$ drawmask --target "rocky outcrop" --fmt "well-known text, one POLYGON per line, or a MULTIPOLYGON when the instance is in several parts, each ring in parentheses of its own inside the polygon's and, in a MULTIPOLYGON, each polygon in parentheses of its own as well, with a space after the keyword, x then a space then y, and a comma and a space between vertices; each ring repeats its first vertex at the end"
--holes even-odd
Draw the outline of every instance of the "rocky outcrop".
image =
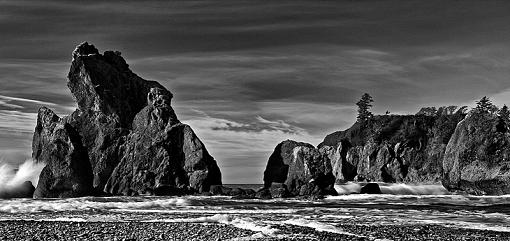
POLYGON ((34 160, 46 163, 46 165, 41 172, 34 197, 39 198, 73 197, 93 194, 92 182, 93 178, 91 165, 89 161, 87 150, 83 145, 80 137, 76 130, 67 122, 68 117, 63 119, 47 108, 43 107, 39 110, 38 117, 33 139, 33 154, 34 160))
POLYGON ((255 196, 256 191, 251 189, 233 188, 223 186, 219 185, 212 185, 210 189, 210 194, 213 195, 232 196, 238 198, 254 198, 255 196))
POLYGON ((382 194, 380 187, 377 183, 369 183, 367 184, 361 188, 360 193, 361 194, 382 194))
POLYGON ((432 115, 382 116, 375 116, 369 123, 355 123, 351 128, 328 135, 318 148, 328 150, 333 172, 336 178, 336 182, 341 183, 347 181, 382 182, 427 183, 441 183, 442 161, 446 147, 456 125, 465 115, 461 112, 456 113, 432 115))
POLYGON ((170 194, 208 191, 211 184, 221 184, 221 174, 214 158, 210 156, 203 144, 188 125, 180 123, 171 106, 172 94, 157 82, 144 80, 132 72, 119 52, 107 51, 102 54, 92 45, 84 43, 77 47, 73 53, 73 59, 68 77, 68 86, 78 105, 78 109, 69 116, 61 118, 46 108, 40 108, 33 143, 33 159, 46 164, 35 192, 35 197, 62 197, 79 196, 105 193, 117 195, 142 194, 170 194))
POLYGON ((278 144, 268 161, 264 174, 264 182, 265 188, 270 189, 273 183, 283 183, 290 193, 290 195, 297 196, 324 195, 336 193, 333 187, 335 179, 332 170, 330 161, 328 157, 330 153, 324 149, 317 149, 309 144, 288 140, 278 144))
POLYGON ((442 181, 444 186, 451 191, 460 191, 479 195, 483 194, 492 195, 510 194, 510 134, 508 131, 508 124, 503 121, 494 114, 474 110, 468 114, 468 116, 458 124, 453 135, 450 140, 446 149, 443 165, 443 177, 442 181))

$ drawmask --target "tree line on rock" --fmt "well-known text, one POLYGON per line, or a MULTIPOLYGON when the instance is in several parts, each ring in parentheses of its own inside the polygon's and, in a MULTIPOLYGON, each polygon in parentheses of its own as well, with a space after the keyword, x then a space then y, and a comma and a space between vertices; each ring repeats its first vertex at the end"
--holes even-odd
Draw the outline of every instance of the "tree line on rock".
POLYGON ((348 181, 378 182, 429 183, 442 183, 448 190, 465 192, 473 194, 497 194, 510 193, 510 137, 508 133, 509 121, 509 111, 506 105, 501 108, 496 107, 486 96, 476 102, 476 107, 468 112, 467 106, 424 107, 414 115, 378 115, 374 115, 370 110, 375 100, 366 92, 357 103, 358 113, 356 124, 344 131, 337 131, 327 136, 317 148, 307 143, 299 143, 288 140, 281 143, 275 148, 264 173, 265 188, 270 190, 272 181, 280 187, 285 184, 291 193, 298 195, 312 184, 312 194, 320 195, 330 192, 332 184, 348 181), (309 155, 301 155, 303 148, 307 148, 309 155), (332 175, 334 180, 320 178, 332 175), (315 175, 300 175, 300 173, 315 173, 315 175), (317 180, 328 180, 319 184, 317 180))

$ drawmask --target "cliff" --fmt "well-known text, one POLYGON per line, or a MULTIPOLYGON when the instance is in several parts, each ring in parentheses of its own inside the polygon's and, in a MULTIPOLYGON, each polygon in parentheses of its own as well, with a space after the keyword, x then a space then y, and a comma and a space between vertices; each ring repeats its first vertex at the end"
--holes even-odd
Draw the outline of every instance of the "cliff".
POLYGON ((107 51, 102 54, 93 46, 85 42, 77 47, 73 53, 73 59, 68 77, 68 86, 78 105, 78 109, 68 116, 61 118, 45 107, 40 109, 33 140, 33 159, 47 164, 41 174, 34 197, 72 197, 88 195, 112 194, 119 195, 146 194, 170 194, 208 191, 211 185, 221 184, 221 174, 214 158, 210 156, 205 147, 188 125, 180 123, 171 105, 172 93, 157 82, 144 80, 132 72, 119 52, 107 51))
POLYGON ((445 150, 458 122, 464 118, 464 114, 460 112, 450 114, 418 115, 393 115, 375 116, 368 122, 363 124, 358 122, 348 129, 330 134, 319 145, 319 149, 334 149, 330 157, 333 170, 337 182, 353 181, 423 183, 437 183, 441 182, 442 162, 445 150))

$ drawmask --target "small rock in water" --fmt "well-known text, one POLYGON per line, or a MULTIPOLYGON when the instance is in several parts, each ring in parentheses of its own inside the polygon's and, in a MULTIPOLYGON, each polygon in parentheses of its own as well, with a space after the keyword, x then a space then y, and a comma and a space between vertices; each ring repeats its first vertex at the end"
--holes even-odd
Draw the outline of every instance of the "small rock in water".
POLYGON ((363 194, 382 194, 381 190, 378 184, 376 183, 369 183, 362 187, 360 193, 363 194))

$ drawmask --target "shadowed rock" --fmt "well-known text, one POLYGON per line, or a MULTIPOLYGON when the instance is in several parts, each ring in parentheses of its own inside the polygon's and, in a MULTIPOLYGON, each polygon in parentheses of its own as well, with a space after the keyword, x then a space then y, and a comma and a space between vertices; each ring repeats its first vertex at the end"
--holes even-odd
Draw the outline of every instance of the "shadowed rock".
POLYGON ((266 189, 271 188, 272 183, 284 183, 291 195, 298 195, 302 196, 336 194, 333 187, 336 178, 333 176, 330 161, 328 158, 328 153, 323 150, 319 150, 309 144, 288 140, 278 144, 268 161, 264 174, 264 184, 266 189))
POLYGON ((367 184, 361 188, 360 193, 361 194, 382 194, 381 190, 378 184, 376 183, 369 183, 367 184))
POLYGON ((59 118, 46 108, 41 108, 33 142, 33 159, 46 163, 36 190, 36 197, 52 197, 96 195, 101 193, 131 195, 135 192, 139 194, 165 194, 208 191, 210 184, 221 184, 221 174, 214 158, 210 156, 203 144, 188 125, 180 123, 171 105, 172 93, 157 82, 144 80, 132 72, 119 52, 107 51, 102 54, 92 45, 85 42, 77 47, 73 52, 73 59, 68 77, 68 86, 78 105, 78 109, 67 117, 59 118))

